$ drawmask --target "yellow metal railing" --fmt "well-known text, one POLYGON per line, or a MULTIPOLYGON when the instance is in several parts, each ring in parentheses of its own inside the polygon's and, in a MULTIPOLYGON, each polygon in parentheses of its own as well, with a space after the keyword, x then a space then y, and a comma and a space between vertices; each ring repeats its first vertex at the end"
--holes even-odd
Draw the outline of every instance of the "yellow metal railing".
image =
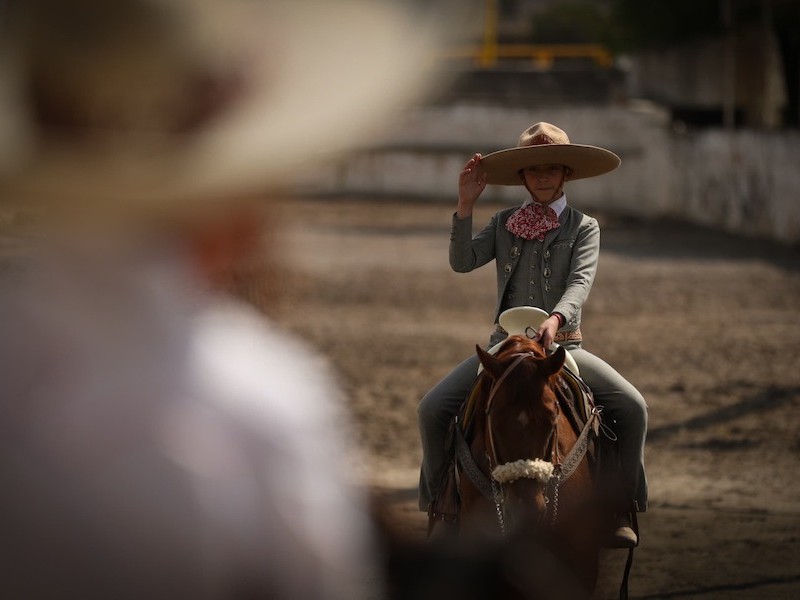
POLYGON ((529 60, 538 69, 550 69, 557 58, 584 58, 589 59, 602 68, 610 68, 613 64, 613 56, 607 48, 598 44, 550 44, 546 45, 532 44, 501 44, 485 43, 479 46, 456 47, 444 52, 442 58, 471 59, 477 65, 483 67, 493 67, 501 60, 529 60))
POLYGON ((604 69, 613 66, 613 56, 607 48, 599 44, 502 44, 498 42, 499 24, 499 0, 484 0, 484 16, 482 45, 451 49, 443 54, 443 58, 460 58, 472 59, 477 66, 490 68, 496 65, 499 60, 515 60, 526 59, 531 61, 537 69, 550 69, 557 58, 588 58, 604 69))

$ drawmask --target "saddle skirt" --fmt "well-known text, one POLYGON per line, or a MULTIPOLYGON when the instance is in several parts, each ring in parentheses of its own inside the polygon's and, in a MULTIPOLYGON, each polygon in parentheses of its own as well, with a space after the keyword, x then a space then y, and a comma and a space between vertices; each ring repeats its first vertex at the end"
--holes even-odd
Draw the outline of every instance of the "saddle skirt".
MULTIPOLYGON (((565 366, 560 372, 557 384, 554 390, 562 409, 566 412, 568 416, 572 413, 570 421, 576 434, 580 433, 585 425, 589 420, 595 407, 594 399, 591 390, 581 378, 565 366)), ((595 437, 599 435, 600 421, 596 419, 594 428, 595 437)))

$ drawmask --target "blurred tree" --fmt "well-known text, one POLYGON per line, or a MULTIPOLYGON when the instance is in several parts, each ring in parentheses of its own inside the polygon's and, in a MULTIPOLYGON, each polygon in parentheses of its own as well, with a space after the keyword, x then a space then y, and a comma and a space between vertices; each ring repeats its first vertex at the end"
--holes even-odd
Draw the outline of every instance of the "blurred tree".
POLYGON ((611 19, 611 13, 605 3, 589 0, 576 0, 555 3, 538 13, 533 19, 531 30, 531 42, 543 44, 562 43, 573 44, 586 43, 602 43, 608 45, 612 42, 614 25, 611 19))
POLYGON ((800 125, 800 3, 796 0, 647 0, 614 0, 611 21, 616 24, 613 37, 607 43, 613 50, 633 52, 677 44, 702 36, 719 36, 725 32, 724 8, 729 5, 731 13, 731 25, 734 29, 742 25, 767 20, 771 25, 778 41, 788 98, 783 124, 794 126, 800 125))
POLYGON ((784 76, 787 92, 787 105, 784 116, 784 123, 795 127, 800 126, 800 3, 787 1, 781 3, 773 8, 773 20, 784 67, 784 76))
POLYGON ((674 44, 704 35, 723 33, 720 0, 649 0, 645 2, 638 0, 615 0, 611 15, 618 26, 615 42, 616 49, 630 51, 674 44))

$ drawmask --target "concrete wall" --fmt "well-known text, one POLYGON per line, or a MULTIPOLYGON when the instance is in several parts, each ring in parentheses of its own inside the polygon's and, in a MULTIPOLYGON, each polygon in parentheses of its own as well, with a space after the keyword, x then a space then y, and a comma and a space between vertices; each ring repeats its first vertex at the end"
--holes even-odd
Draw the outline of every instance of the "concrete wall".
POLYGON ((729 134, 722 131, 709 131, 673 140, 672 147, 673 162, 676 172, 686 174, 675 187, 674 207, 698 222, 732 232, 766 237, 793 244, 800 244, 800 132, 787 132, 739 131, 729 134))
POLYGON ((751 127, 778 128, 788 99, 778 41, 771 27, 765 23, 744 26, 734 35, 732 53, 727 52, 725 38, 695 40, 678 46, 640 53, 631 61, 628 76, 628 87, 633 96, 650 98, 666 105, 688 109, 716 109, 721 111, 727 99, 725 95, 733 93, 730 99, 741 116, 741 121, 751 127), (733 79, 734 90, 729 90, 726 81, 730 68, 733 79))
MULTIPOLYGON (((350 157, 347 161, 313 170, 297 191, 319 195, 380 196, 450 202, 455 206, 458 174, 465 161, 476 151, 484 153, 515 145, 520 132, 540 119, 560 125, 575 143, 599 145, 615 151, 623 160, 621 168, 603 177, 569 183, 567 190, 571 203, 590 211, 597 208, 644 217, 677 216, 732 232, 763 236, 790 243, 800 243, 800 170, 797 166, 800 153, 800 133, 739 131, 729 134, 719 131, 673 133, 665 113, 646 103, 623 106, 541 108, 536 110, 475 105, 427 106, 407 111, 375 146, 350 157)), ((484 198, 511 204, 522 201, 525 192, 519 187, 489 186, 484 198)))

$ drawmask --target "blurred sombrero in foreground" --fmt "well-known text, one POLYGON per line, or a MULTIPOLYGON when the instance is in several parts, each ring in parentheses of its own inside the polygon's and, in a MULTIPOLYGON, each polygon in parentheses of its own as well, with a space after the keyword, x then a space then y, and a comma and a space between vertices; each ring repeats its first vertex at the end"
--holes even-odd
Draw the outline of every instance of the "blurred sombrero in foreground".
POLYGON ((601 147, 571 143, 566 133, 554 125, 544 122, 540 122, 533 125, 522 133, 516 147, 497 151, 487 155, 481 159, 481 165, 487 175, 487 182, 491 184, 508 185, 523 185, 518 172, 527 167, 546 164, 558 164, 568 166, 571 170, 570 180, 592 177, 609 172, 617 168, 621 162, 620 158, 612 152, 601 147))
POLYGON ((418 95, 430 76, 425 67, 432 55, 436 29, 396 3, 353 0, 278 0, 257 2, 250 0, 37 0, 6 11, 0 70, 0 202, 102 213, 172 212, 187 200, 194 208, 235 195, 261 192, 263 185, 284 183, 298 168, 314 169, 316 152, 329 156, 362 140, 391 109, 418 95))

